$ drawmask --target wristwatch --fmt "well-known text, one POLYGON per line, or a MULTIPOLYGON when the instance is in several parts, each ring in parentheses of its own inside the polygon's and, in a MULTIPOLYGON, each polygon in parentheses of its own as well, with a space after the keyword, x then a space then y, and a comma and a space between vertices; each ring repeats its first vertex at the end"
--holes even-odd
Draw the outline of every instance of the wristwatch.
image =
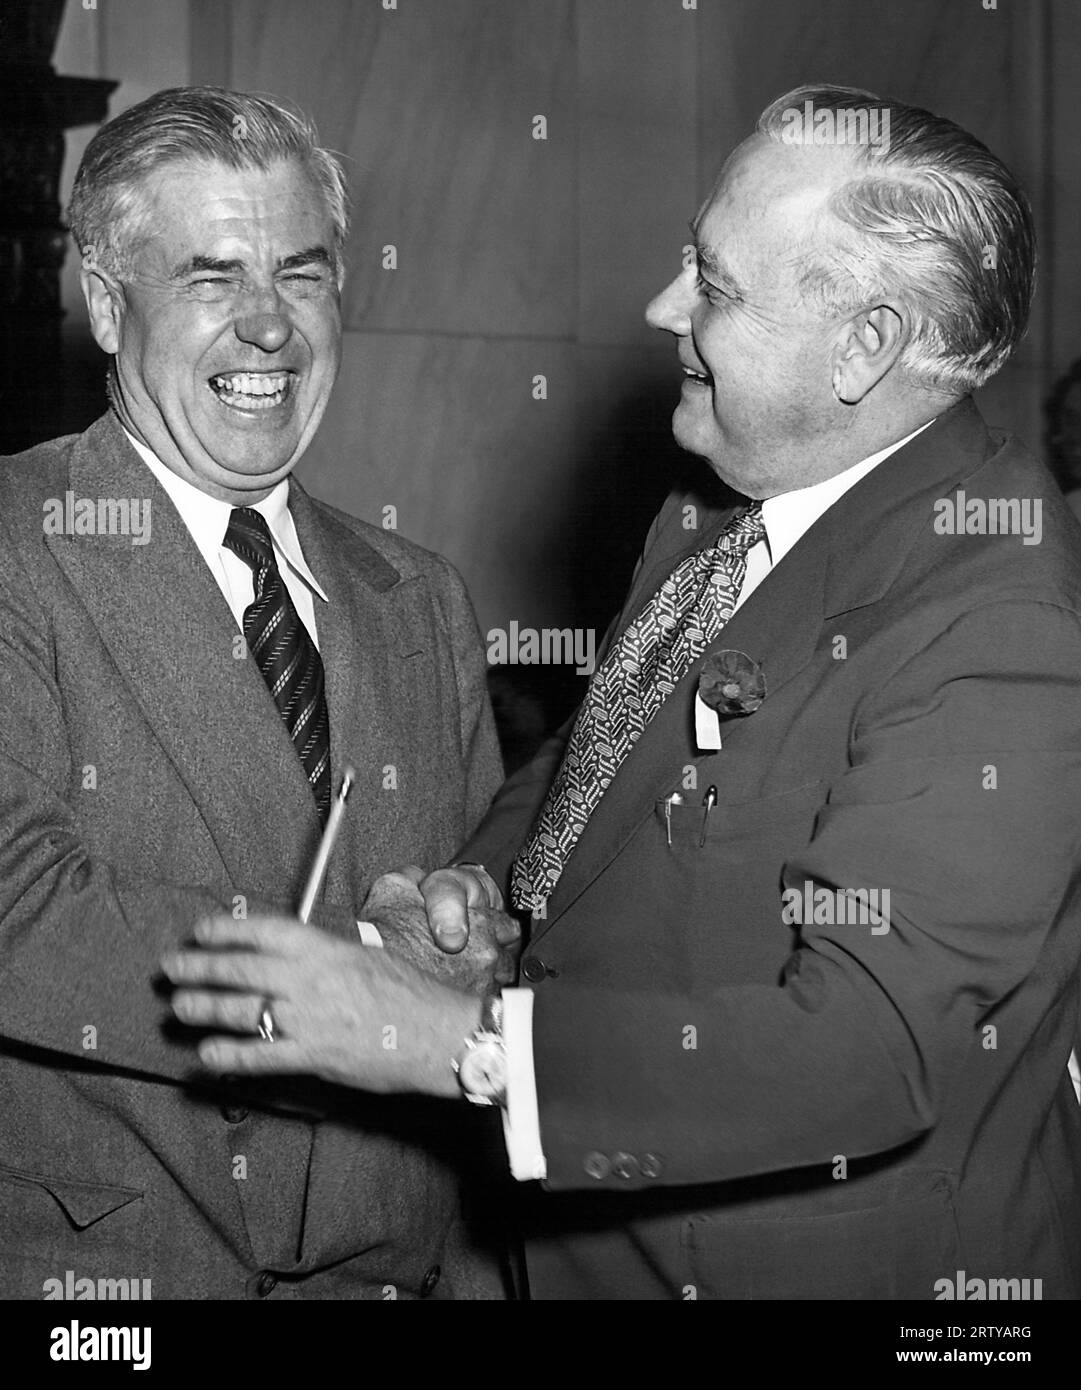
POLYGON ((506 1053, 502 1030, 503 1003, 500 994, 485 997, 480 1026, 465 1041, 464 1053, 451 1061, 464 1097, 474 1105, 505 1105, 507 1085, 506 1053))

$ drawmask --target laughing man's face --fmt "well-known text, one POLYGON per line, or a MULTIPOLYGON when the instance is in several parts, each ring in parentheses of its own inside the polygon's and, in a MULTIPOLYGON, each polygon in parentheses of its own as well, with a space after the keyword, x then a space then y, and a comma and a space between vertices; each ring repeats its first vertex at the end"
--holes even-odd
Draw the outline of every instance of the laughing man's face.
POLYGON ((170 469, 213 496, 239 504, 257 501, 292 470, 312 438, 324 412, 339 367, 341 326, 333 225, 321 191, 299 161, 283 160, 267 170, 236 170, 215 162, 184 162, 166 166, 146 182, 146 212, 123 285, 92 318, 98 343, 116 356, 118 409, 125 423, 170 469))

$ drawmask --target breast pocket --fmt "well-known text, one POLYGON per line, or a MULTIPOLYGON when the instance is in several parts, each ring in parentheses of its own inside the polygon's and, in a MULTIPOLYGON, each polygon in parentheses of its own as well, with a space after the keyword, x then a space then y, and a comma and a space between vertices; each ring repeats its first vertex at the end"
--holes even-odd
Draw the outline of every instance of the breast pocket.
POLYGON ((694 847, 734 859, 759 855, 767 845, 784 842, 798 836, 809 839, 818 813, 825 803, 827 784, 820 779, 786 791, 744 802, 726 802, 719 793, 712 805, 707 802, 709 788, 677 794, 681 800, 661 799, 655 805, 655 818, 665 838, 678 853, 694 847))
POLYGON ((668 899, 683 925, 681 933, 690 973, 706 988, 713 983, 775 983, 794 945, 793 931, 782 915, 782 876, 787 859, 803 850, 813 833, 816 818, 824 803, 827 784, 820 780, 752 801, 704 806, 702 790, 676 803, 657 802, 651 828, 655 861, 660 861, 668 899))

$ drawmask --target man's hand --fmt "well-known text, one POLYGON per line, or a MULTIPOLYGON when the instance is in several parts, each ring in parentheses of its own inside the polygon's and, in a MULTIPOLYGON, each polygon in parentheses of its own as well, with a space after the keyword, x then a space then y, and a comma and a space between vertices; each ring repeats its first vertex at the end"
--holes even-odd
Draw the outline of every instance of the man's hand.
POLYGON ((500 985, 514 983, 521 944, 520 924, 503 910, 502 896, 492 878, 478 866, 438 870, 426 876, 415 865, 396 872, 381 876, 374 885, 359 915, 377 926, 386 947, 423 970, 470 992, 483 994, 500 985))
POLYGON ((162 963, 165 974, 178 988, 172 1002, 174 1013, 185 1024, 244 1035, 241 1039, 217 1036, 200 1044, 199 1057, 213 1072, 242 1074, 311 1073, 328 1081, 376 1092, 420 1092, 447 1097, 460 1094, 451 1064, 480 1022, 481 1005, 473 995, 449 987, 389 952, 343 941, 316 928, 283 918, 252 918, 241 922, 224 915, 198 923, 195 933, 197 948, 169 955, 162 963), (255 1041, 265 1009, 270 1011, 275 1041, 255 1041))

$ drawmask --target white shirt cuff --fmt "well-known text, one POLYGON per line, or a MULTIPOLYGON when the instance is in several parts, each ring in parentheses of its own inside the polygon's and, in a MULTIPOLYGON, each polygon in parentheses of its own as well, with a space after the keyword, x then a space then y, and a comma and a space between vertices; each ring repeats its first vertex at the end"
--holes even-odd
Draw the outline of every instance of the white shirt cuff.
POLYGON ((357 926, 361 942, 364 946, 382 948, 384 944, 379 931, 373 923, 357 920, 357 926))
POLYGON ((535 1077, 532 1036, 533 991, 524 987, 502 990, 503 1011, 502 1028, 507 1067, 506 1107, 503 1114, 504 1134, 512 1176, 519 1181, 531 1181, 546 1178, 547 1168, 541 1142, 538 1100, 535 1077))

